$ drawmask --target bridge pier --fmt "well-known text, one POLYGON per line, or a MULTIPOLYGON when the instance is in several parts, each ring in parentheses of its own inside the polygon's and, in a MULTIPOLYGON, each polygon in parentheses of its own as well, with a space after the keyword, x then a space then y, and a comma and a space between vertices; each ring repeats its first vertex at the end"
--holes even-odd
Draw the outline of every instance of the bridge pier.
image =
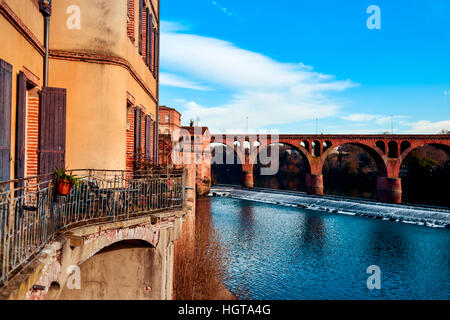
POLYGON ((246 164, 245 162, 242 166, 242 186, 246 188, 254 188, 254 183, 253 166, 250 162, 247 155, 246 160, 246 164))
POLYGON ((247 188, 254 188, 254 181, 253 172, 252 170, 250 171, 247 170, 242 172, 242 185, 247 188))
POLYGON ((319 175, 307 174, 306 177, 306 190, 308 194, 313 195, 324 195, 323 175, 319 175))
POLYGON ((402 179, 398 178, 378 177, 377 182, 377 196, 379 201, 392 203, 396 203, 400 204, 402 201, 402 187, 401 180, 402 179))

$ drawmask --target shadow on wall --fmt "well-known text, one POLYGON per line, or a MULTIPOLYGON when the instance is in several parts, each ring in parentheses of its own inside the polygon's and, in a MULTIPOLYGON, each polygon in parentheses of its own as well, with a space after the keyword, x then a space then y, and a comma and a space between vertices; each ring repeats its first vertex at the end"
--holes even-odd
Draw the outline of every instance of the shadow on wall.
POLYGON ((65 286, 59 294, 56 293, 59 289, 59 284, 53 283, 49 291, 50 298, 61 300, 157 300, 161 299, 161 276, 160 272, 162 262, 160 257, 156 253, 156 249, 146 242, 137 240, 135 241, 125 241, 114 244, 102 250, 80 266, 81 272, 81 290, 70 290, 65 286))

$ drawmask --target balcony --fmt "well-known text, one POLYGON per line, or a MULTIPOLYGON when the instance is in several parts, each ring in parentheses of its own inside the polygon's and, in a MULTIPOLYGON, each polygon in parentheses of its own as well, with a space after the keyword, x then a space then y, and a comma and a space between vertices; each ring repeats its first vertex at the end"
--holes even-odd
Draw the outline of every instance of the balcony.
POLYGON ((6 284, 9 279, 29 265, 38 254, 53 240, 75 228, 90 225, 123 221, 140 217, 157 217, 164 212, 174 211, 182 209, 185 203, 185 169, 152 169, 150 173, 140 173, 125 171, 95 170, 72 170, 68 172, 80 178, 80 186, 74 186, 69 195, 65 196, 58 196, 54 178, 51 174, 4 182, 0 182, 0 287, 6 284))

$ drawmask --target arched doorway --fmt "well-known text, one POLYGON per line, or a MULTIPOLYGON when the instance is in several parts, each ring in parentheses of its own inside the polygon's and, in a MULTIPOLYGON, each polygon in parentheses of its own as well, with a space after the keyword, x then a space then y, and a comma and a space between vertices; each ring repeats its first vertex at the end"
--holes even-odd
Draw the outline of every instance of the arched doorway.
POLYGON ((279 158, 279 171, 274 175, 261 175, 261 168, 266 167, 271 165, 263 165, 258 157, 257 161, 253 168, 253 175, 255 187, 278 189, 283 190, 306 191, 305 182, 306 178, 306 174, 310 173, 310 169, 308 161, 303 152, 291 145, 282 143, 278 144, 272 144, 260 150, 259 154, 263 153, 268 155, 272 154, 274 148, 279 148, 278 152, 279 158))
POLYGON ((133 241, 124 241, 113 244, 103 249, 85 262, 80 267, 80 290, 70 289, 65 284, 59 294, 54 294, 56 299, 63 300, 157 300, 161 299, 162 267, 162 258, 157 253, 155 248, 148 243, 140 240, 133 241))
POLYGON ((343 144, 327 152, 322 170, 324 182, 324 193, 330 195, 346 196, 373 199, 377 199, 377 177, 382 176, 386 176, 386 167, 382 158, 376 151, 367 146, 360 144, 343 144))
POLYGON ((400 177, 402 178, 403 202, 430 205, 450 207, 450 199, 448 195, 450 176, 450 147, 443 145, 424 145, 408 152, 404 157, 400 169, 400 177))
MULTIPOLYGON (((237 152, 229 146, 224 144, 216 143, 212 143, 210 148, 211 152, 211 179, 212 185, 224 184, 231 185, 241 185, 242 179, 242 160, 238 156, 237 152)), ((235 147, 237 149, 241 148, 239 142, 236 142, 235 147)))

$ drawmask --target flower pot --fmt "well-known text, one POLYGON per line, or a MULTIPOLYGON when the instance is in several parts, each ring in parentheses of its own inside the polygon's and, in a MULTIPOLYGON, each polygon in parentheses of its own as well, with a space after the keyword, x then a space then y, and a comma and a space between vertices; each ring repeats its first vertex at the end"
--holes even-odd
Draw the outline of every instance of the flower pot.
POLYGON ((59 195, 65 196, 69 195, 72 189, 73 185, 73 183, 66 180, 60 179, 59 178, 57 185, 57 190, 59 195))

